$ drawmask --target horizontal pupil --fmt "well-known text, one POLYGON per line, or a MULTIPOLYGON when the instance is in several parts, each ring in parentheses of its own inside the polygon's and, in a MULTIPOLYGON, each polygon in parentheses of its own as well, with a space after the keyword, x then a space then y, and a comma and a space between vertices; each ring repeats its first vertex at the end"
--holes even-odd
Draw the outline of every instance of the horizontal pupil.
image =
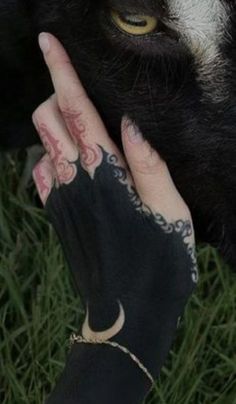
POLYGON ((124 23, 135 26, 139 27, 143 27, 147 26, 147 21, 144 19, 139 19, 138 17, 126 15, 124 14, 120 14, 119 17, 124 23))

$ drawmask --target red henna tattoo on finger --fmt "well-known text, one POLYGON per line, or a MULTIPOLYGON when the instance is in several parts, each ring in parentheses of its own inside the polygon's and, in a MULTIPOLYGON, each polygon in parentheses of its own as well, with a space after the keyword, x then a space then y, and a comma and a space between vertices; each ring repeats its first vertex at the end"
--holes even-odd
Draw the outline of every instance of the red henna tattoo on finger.
POLYGON ((83 168, 90 173, 93 178, 96 168, 101 165, 103 156, 102 157, 102 152, 100 148, 96 143, 92 144, 88 142, 88 137, 86 133, 86 124, 81 120, 82 113, 70 111, 65 109, 62 113, 69 131, 75 143, 79 146, 80 152, 80 161, 83 168))
POLYGON ((60 141, 55 138, 50 132, 45 124, 41 124, 39 127, 41 138, 45 148, 49 155, 55 167, 57 174, 57 181, 58 185, 67 184, 71 183, 74 179, 77 173, 77 169, 75 164, 64 157, 62 151, 59 146, 60 141))
POLYGON ((62 154, 62 152, 59 148, 59 140, 56 140, 50 133, 48 129, 45 124, 41 124, 39 127, 41 138, 43 142, 44 146, 54 164, 58 160, 62 154))
POLYGON ((86 127, 84 123, 82 122, 81 117, 82 113, 74 112, 67 110, 63 110, 62 113, 68 128, 73 139, 75 143, 79 145, 81 147, 85 144, 86 134, 86 127))
POLYGON ((53 186, 54 178, 52 171, 50 176, 48 173, 52 170, 52 169, 50 165, 48 163, 46 159, 42 159, 36 166, 34 169, 33 174, 40 198, 44 206, 46 203, 49 195, 51 191, 53 186), (47 169, 46 165, 48 165, 47 169))

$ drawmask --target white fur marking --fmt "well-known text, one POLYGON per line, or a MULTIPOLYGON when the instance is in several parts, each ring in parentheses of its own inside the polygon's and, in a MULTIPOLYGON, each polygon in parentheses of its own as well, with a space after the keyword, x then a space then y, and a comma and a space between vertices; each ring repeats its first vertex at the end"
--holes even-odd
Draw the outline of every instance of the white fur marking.
POLYGON ((221 0, 168 0, 170 15, 172 21, 171 25, 177 29, 181 36, 183 41, 191 51, 195 58, 199 76, 199 80, 203 85, 205 90, 213 96, 216 102, 225 94, 225 68, 227 63, 221 55, 219 45, 223 42, 227 24, 228 14, 226 7, 221 0))

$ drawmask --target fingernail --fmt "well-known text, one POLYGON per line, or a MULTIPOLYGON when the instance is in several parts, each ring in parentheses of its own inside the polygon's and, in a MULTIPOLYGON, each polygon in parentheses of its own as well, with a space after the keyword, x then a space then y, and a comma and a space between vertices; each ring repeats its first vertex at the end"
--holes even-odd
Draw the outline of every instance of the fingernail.
POLYGON ((41 49, 44 54, 48 53, 48 52, 50 49, 50 44, 49 37, 47 33, 41 33, 39 36, 39 45, 41 49))
POLYGON ((137 125, 126 116, 122 118, 122 131, 128 138, 130 142, 134 144, 141 143, 144 141, 143 135, 137 125))

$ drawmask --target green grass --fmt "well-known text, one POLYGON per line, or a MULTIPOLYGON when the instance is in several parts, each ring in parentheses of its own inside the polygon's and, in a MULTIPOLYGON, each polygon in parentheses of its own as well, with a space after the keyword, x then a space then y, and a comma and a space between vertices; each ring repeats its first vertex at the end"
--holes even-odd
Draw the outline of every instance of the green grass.
MULTIPOLYGON (((62 369, 68 348, 67 343, 70 333, 76 329, 82 314, 81 306, 72 289, 69 275, 64 262, 60 247, 52 229, 48 224, 43 212, 33 204, 34 196, 31 190, 19 191, 21 166, 8 156, 0 161, 1 176, 0 181, 0 400, 1 404, 42 404, 49 393, 62 369)), ((236 404, 236 317, 235 313, 236 295, 236 275, 227 268, 215 251, 206 246, 199 248, 200 280, 197 291, 189 303, 174 346, 155 390, 150 395, 146 404, 236 404)))

